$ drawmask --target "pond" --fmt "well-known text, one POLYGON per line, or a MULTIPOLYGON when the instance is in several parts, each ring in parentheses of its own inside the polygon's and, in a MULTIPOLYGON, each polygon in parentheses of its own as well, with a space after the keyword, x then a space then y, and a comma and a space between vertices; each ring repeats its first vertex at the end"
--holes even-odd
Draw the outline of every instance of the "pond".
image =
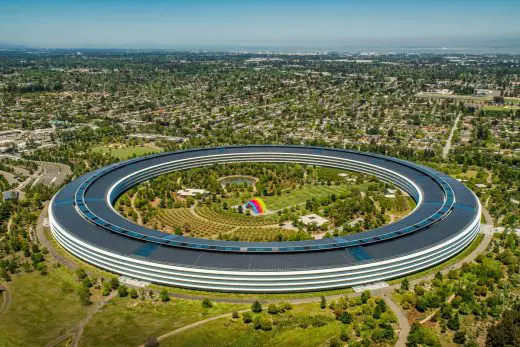
POLYGON ((220 178, 219 181, 221 185, 225 186, 229 184, 242 185, 245 183, 247 185, 255 185, 258 180, 258 179, 252 176, 236 175, 232 175, 234 176, 228 176, 220 178))

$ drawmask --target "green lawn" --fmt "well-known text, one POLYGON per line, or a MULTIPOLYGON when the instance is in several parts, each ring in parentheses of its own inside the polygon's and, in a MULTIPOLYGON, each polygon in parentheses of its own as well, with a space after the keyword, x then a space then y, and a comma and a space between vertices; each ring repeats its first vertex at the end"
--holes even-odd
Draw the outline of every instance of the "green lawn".
POLYGON ((43 346, 73 327, 87 315, 87 308, 81 306, 76 290, 79 284, 75 281, 73 275, 67 270, 63 268, 50 269, 49 274, 43 276, 36 272, 19 274, 13 277, 13 281, 5 284, 9 289, 12 299, 9 309, 0 319, 0 346, 43 346))
POLYGON ((332 194, 340 195, 342 193, 354 187, 351 185, 342 184, 340 185, 333 185, 329 186, 325 185, 306 185, 299 188, 284 191, 281 195, 269 196, 262 197, 262 198, 266 204, 268 210, 275 210, 282 209, 287 207, 305 203, 309 199, 315 198, 319 199, 324 198, 332 194))
MULTIPOLYGON (((264 308, 262 315, 278 322, 278 324, 274 323, 273 330, 267 331, 255 330, 251 324, 245 324, 241 318, 237 319, 226 317, 198 326, 161 341, 161 346, 243 346, 328 346, 331 339, 340 335, 342 328, 347 330, 351 338, 355 338, 355 334, 352 330, 353 324, 360 325, 366 317, 361 313, 363 309, 359 306, 351 308, 351 312, 359 312, 359 316, 354 313, 354 323, 346 325, 335 319, 331 309, 321 310, 318 303, 294 305, 293 310, 284 313, 273 315, 268 314, 264 308), (309 318, 317 315, 326 317, 326 324, 318 327, 310 324, 304 328, 299 324, 305 316, 309 318)), ((387 345, 393 345, 392 340, 387 345)))
POLYGON ((111 148, 107 146, 101 146, 93 147, 92 151, 100 153, 109 154, 117 158, 122 160, 134 157, 135 156, 142 156, 146 154, 155 153, 159 152, 159 150, 149 146, 144 145, 140 146, 136 146, 117 148, 111 148))
POLYGON ((217 303, 210 309, 203 309, 201 301, 173 299, 166 303, 147 300, 143 301, 138 299, 122 298, 115 298, 96 314, 85 328, 80 344, 82 346, 134 346, 144 343, 148 337, 156 337, 183 326, 213 316, 248 308, 248 305, 240 305, 217 303))

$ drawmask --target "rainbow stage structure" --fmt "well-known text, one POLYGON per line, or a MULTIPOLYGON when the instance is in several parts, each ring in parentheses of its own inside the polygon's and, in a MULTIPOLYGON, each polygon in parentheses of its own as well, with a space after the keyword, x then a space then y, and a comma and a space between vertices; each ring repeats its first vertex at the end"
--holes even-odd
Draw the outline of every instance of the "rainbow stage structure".
POLYGON ((266 209, 266 206, 263 200, 259 198, 255 198, 246 203, 245 208, 249 208, 256 214, 261 214, 265 213, 266 209))

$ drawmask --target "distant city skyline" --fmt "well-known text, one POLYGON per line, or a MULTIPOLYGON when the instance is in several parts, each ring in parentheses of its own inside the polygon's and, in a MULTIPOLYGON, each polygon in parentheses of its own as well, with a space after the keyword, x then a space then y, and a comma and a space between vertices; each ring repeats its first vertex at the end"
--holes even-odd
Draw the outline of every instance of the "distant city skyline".
POLYGON ((219 1, 192 1, 188 3, 175 1, 111 1, 107 3, 98 0, 88 1, 0 1, 0 45, 23 45, 38 48, 67 48, 82 47, 105 48, 195 48, 252 49, 256 48, 317 49, 345 50, 349 48, 397 46, 420 48, 422 43, 425 49, 446 45, 447 50, 465 46, 487 46, 497 39, 501 39, 500 44, 517 46, 520 39, 520 27, 517 22, 520 11, 520 1, 453 1, 440 0, 426 4, 415 1, 397 0, 392 2, 371 0, 365 1, 261 1, 241 2, 233 0, 219 1))

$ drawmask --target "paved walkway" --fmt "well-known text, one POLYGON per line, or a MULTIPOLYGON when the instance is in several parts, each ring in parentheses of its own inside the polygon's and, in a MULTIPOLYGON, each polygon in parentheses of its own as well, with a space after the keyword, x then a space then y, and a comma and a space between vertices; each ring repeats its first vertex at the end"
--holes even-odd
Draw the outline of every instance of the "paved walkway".
POLYGON ((398 333, 398 338, 395 345, 397 347, 406 347, 407 337, 411 329, 406 313, 391 297, 391 293, 384 293, 382 296, 389 308, 396 314, 398 321, 399 328, 398 333))
MULTIPOLYGON (((176 335, 185 331, 212 321, 227 317, 231 317, 232 313, 225 313, 227 314, 223 314, 212 317, 199 321, 193 323, 176 329, 169 332, 158 337, 157 340, 159 342, 163 340, 176 335)), ((249 311, 250 310, 243 310, 239 311, 236 312, 241 313, 249 311)), ((140 345, 140 347, 144 347, 144 343, 143 345, 140 345)))
POLYGON ((446 159, 448 155, 451 148, 451 144, 452 138, 457 127, 460 117, 460 113, 459 113, 456 118, 447 140, 444 149, 443 147, 442 156, 445 160, 446 159))

